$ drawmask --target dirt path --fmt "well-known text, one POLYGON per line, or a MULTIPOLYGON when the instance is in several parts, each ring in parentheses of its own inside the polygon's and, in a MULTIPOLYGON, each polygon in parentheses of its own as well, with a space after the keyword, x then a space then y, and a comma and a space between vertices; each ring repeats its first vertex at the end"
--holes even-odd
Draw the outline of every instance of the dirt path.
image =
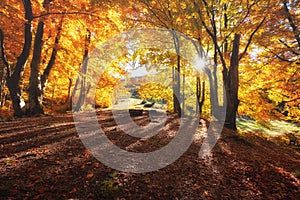
MULTIPOLYGON (((297 199, 300 195, 300 151, 285 144, 276 144, 253 135, 238 135, 232 132, 225 130, 221 138, 213 150, 212 156, 205 159, 198 158, 198 154, 201 144, 201 139, 194 142, 185 154, 174 163, 160 170, 154 172, 139 174, 120 172, 105 166, 94 158, 86 149, 79 138, 74 125, 72 114, 65 114, 56 116, 45 116, 38 118, 25 118, 10 122, 0 123, 0 199, 136 199, 252 199, 297 199)), ((178 120, 171 118, 167 121, 166 129, 150 139, 141 141, 125 134, 117 127, 110 111, 99 111, 99 120, 108 138, 120 147, 129 151, 138 152, 149 152, 160 148, 170 141, 178 129, 178 120)), ((141 125, 149 124, 149 118, 145 116, 135 117, 136 122, 141 125)))

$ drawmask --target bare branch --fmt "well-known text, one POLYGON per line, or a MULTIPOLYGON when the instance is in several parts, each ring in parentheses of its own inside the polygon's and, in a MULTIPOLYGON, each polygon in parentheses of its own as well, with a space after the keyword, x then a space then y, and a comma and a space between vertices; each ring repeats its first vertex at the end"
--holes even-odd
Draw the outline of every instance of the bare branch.
MULTIPOLYGON (((142 2, 153 15, 161 24, 164 28, 169 28, 167 24, 161 19, 164 19, 165 21, 169 21, 161 15, 160 17, 157 12, 154 11, 154 10, 149 3, 149 1, 142 1, 142 2)), ((167 16, 165 12, 160 12, 164 15, 165 15, 166 18, 167 16)))
POLYGON ((279 39, 279 43, 280 42, 290 50, 288 51, 290 51, 294 54, 298 56, 300 55, 300 54, 295 51, 292 49, 294 47, 289 46, 286 42, 281 39, 279 39))
POLYGON ((255 34, 260 28, 262 26, 266 19, 266 17, 264 17, 262 21, 259 23, 255 29, 251 34, 248 41, 246 46, 242 54, 240 55, 239 60, 241 60, 246 53, 252 41, 255 34))
MULTIPOLYGON (((203 18, 201 10, 200 11, 200 7, 195 1, 194 4, 197 8, 197 11, 200 18, 202 24, 206 30, 206 31, 210 36, 212 39, 214 43, 215 48, 219 55, 223 68, 223 70, 227 72, 227 68, 225 60, 220 48, 220 46, 218 44, 216 32, 216 29, 214 28, 213 32, 209 29, 203 18)), ((204 3, 206 7, 207 12, 206 12, 209 18, 208 4, 205 0, 203 0, 204 3)), ((213 20, 211 20, 212 26, 215 27, 216 27, 215 21, 213 20)))
MULTIPOLYGON (((253 3, 247 6, 247 11, 243 18, 236 23, 235 28, 230 31, 224 38, 224 41, 222 43, 222 47, 224 43, 226 41, 227 41, 230 36, 232 35, 235 30, 236 29, 243 24, 249 15, 251 10, 253 6, 254 6, 259 2, 255 2, 255 0, 253 3)), ((238 13, 240 13, 239 11, 238 13)))
POLYGON ((296 40, 297 40, 298 46, 300 49, 300 37, 299 30, 296 25, 293 19, 287 4, 287 0, 284 0, 283 4, 284 10, 286 14, 287 18, 292 29, 296 40))
POLYGON ((95 17, 100 18, 102 18, 98 15, 94 14, 90 12, 77 11, 69 12, 65 11, 63 12, 51 12, 43 13, 39 15, 33 16, 33 19, 38 18, 45 17, 43 16, 56 15, 86 15, 95 17))

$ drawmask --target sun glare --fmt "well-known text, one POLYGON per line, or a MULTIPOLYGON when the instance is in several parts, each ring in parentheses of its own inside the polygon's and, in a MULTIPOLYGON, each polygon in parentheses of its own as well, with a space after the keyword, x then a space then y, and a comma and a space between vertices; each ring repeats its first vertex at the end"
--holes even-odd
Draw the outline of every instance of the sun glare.
POLYGON ((195 60, 195 67, 199 72, 203 72, 206 66, 206 59, 202 57, 198 56, 195 60))

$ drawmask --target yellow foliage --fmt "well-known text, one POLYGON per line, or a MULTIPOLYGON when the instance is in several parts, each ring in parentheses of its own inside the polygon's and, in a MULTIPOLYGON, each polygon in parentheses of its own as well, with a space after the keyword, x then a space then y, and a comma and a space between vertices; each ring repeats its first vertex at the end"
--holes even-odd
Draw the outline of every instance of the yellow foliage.
POLYGON ((98 107, 104 108, 111 107, 112 105, 112 101, 113 87, 110 87, 109 86, 105 87, 96 89, 95 98, 95 106, 98 107))
POLYGON ((162 85, 163 84, 155 83, 147 83, 141 86, 137 89, 138 93, 142 99, 151 99, 155 101, 160 101, 164 100, 167 101, 167 108, 170 112, 173 108, 173 102, 172 89, 162 85))

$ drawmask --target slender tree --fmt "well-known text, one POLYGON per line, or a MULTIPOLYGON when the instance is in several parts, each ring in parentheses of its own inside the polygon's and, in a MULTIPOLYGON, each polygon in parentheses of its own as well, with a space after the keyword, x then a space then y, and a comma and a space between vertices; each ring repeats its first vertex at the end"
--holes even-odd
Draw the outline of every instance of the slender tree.
MULTIPOLYGON (((87 33, 85 39, 85 45, 82 66, 81 70, 80 85, 80 92, 78 100, 75 106, 74 111, 78 112, 79 111, 83 108, 86 95, 88 91, 87 87, 86 76, 88 68, 88 64, 89 48, 91 41, 91 33, 89 29, 87 29, 87 33)), ((74 91, 76 91, 75 89, 74 91)))

